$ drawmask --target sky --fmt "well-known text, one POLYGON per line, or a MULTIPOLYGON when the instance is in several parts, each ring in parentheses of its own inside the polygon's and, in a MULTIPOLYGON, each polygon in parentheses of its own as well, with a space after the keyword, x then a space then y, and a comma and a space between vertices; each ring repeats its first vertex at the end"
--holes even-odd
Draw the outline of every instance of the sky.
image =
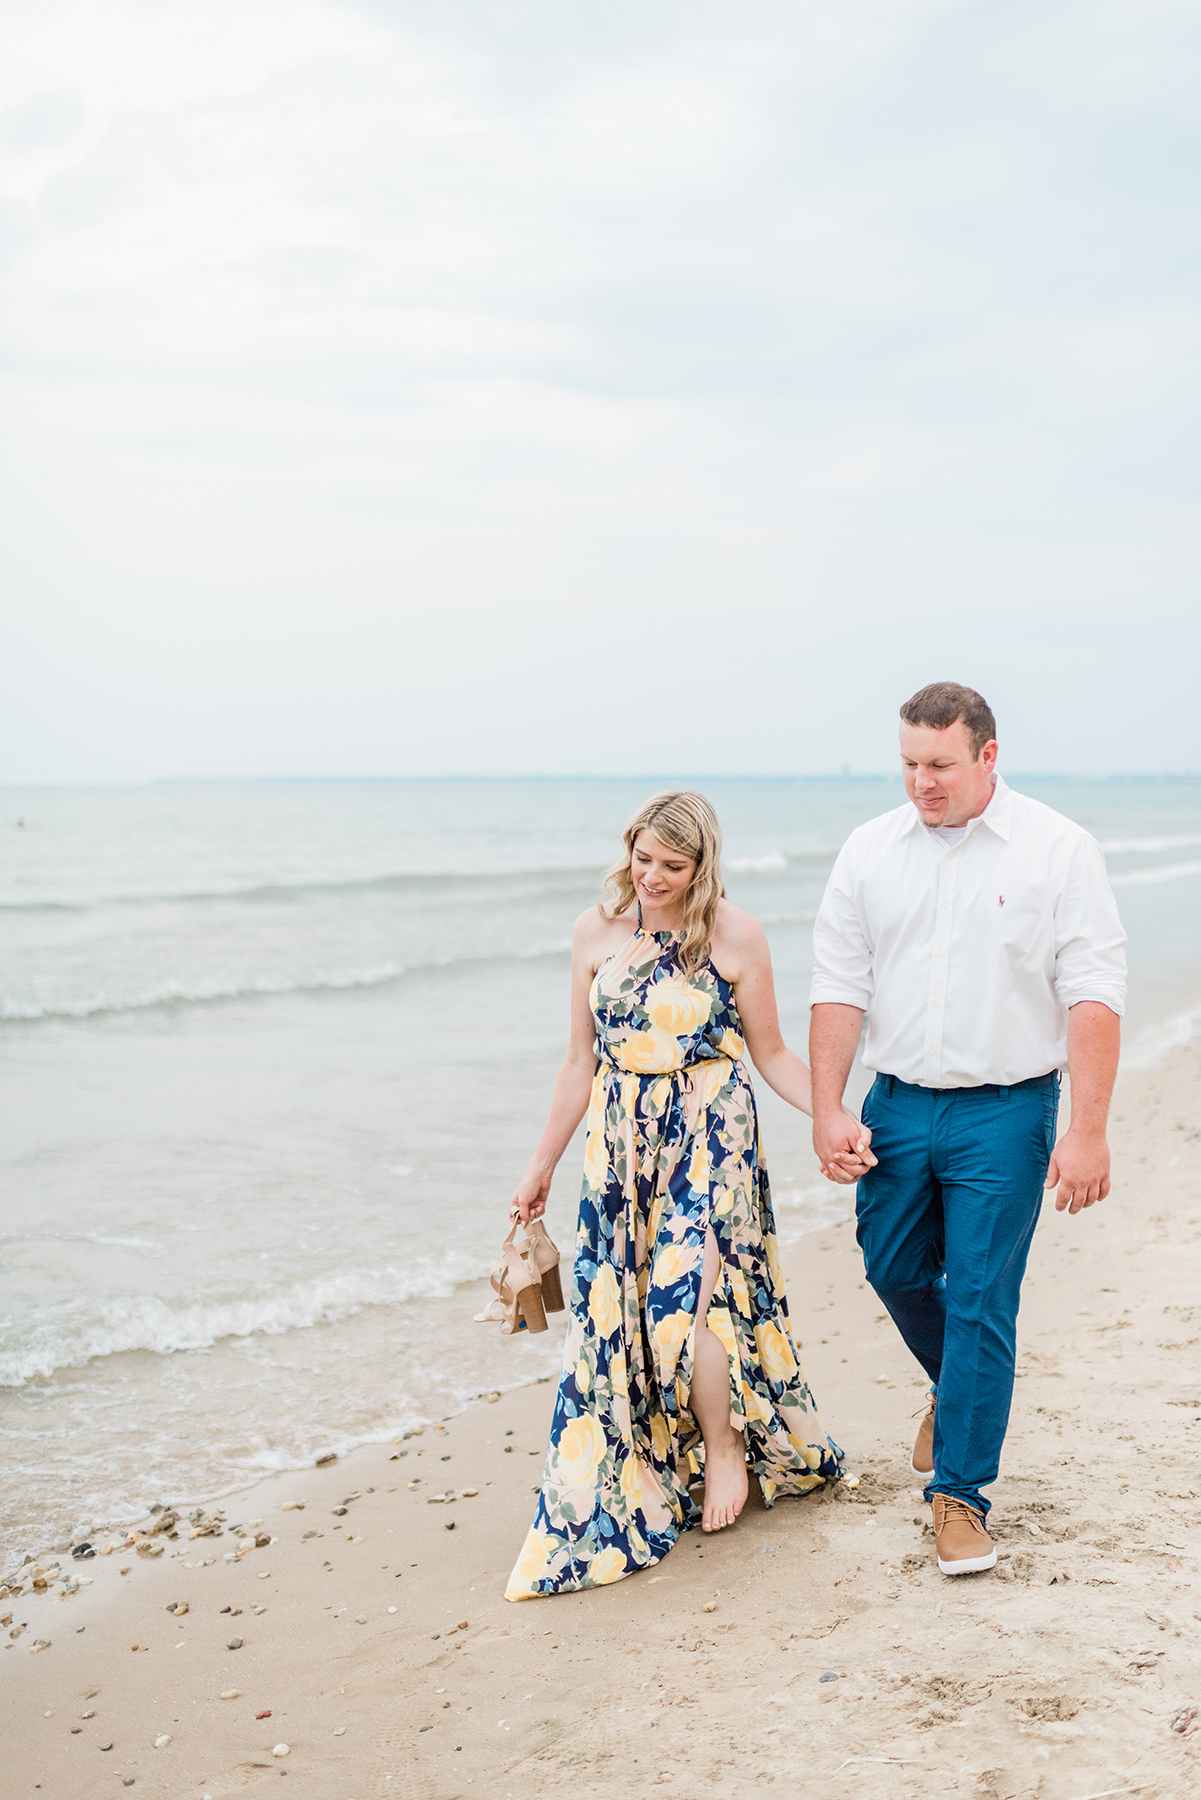
POLYGON ((998 712, 1003 766, 1024 771, 1196 770, 1201 548, 1196 525, 1201 11, 1188 0, 462 0, 0 0, 0 779, 20 783, 260 776, 873 771, 894 765, 897 706, 920 684, 949 677, 978 687, 998 712))

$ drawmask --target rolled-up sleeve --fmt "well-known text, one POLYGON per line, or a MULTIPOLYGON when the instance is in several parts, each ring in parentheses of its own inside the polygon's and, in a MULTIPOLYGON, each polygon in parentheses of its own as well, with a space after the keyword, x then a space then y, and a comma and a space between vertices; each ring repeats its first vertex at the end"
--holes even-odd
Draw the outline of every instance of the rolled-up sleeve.
POLYGON ((848 846, 841 852, 830 875, 814 926, 814 966, 809 1005, 832 1002, 869 1010, 874 990, 872 948, 865 933, 856 899, 848 855, 848 846))
POLYGON ((1055 908, 1055 992, 1065 1009, 1085 1000, 1103 1003, 1120 1017, 1124 1015, 1126 991, 1126 937, 1107 876, 1102 852, 1093 838, 1083 834, 1071 845, 1055 908))

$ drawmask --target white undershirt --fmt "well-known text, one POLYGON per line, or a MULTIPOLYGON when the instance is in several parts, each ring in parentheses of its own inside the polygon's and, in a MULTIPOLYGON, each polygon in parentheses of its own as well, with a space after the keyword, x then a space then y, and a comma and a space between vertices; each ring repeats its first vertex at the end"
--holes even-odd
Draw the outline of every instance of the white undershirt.
POLYGON ((963 841, 968 829, 968 823, 955 827, 945 825, 926 827, 930 834, 938 838, 951 849, 955 848, 963 841))

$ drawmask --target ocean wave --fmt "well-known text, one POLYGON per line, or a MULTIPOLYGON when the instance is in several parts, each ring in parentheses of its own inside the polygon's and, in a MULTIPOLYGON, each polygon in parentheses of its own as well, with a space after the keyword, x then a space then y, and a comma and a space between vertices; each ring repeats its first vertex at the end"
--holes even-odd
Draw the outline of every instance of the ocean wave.
POLYGON ((778 872, 788 868, 788 857, 781 853, 773 851, 761 855, 726 858, 725 868, 731 872, 778 872))
POLYGON ((1107 853, 1155 853, 1170 849, 1191 847, 1201 845, 1201 834, 1137 838, 1111 839, 1101 841, 1100 848, 1107 853))
POLYGON ((363 970, 335 971, 294 980, 244 979, 203 981, 188 985, 170 980, 133 995, 96 994, 43 1001, 0 1000, 0 1022, 27 1023, 58 1018, 73 1019, 217 1003, 230 1000, 376 988, 424 971, 509 961, 534 961, 571 951, 569 938, 525 950, 460 957, 433 958, 411 964, 385 963, 363 970))
POLYGON ((554 885, 560 892, 564 883, 599 889, 603 873, 598 865, 533 866, 527 867, 468 870, 443 870, 383 873, 378 875, 271 883, 215 885, 207 888, 139 892, 106 892, 71 901, 45 899, 0 901, 0 913, 83 913, 118 906, 141 908, 235 902, 254 904, 290 902, 311 897, 352 895, 356 893, 437 891, 446 888, 487 888, 498 883, 511 886, 530 881, 554 885))
POLYGON ((1157 866, 1149 868, 1125 871, 1110 876, 1110 886, 1153 885, 1194 875, 1201 874, 1201 859, 1187 862, 1157 866))
POLYGON ((298 1282, 291 1287, 240 1298, 172 1300, 155 1295, 129 1296, 98 1302, 71 1302, 58 1309, 58 1318, 44 1316, 23 1341, 0 1350, 0 1387, 18 1387, 66 1367, 80 1367, 97 1358, 143 1351, 161 1354, 209 1348, 222 1339, 274 1334, 339 1322, 372 1306, 395 1305, 412 1299, 448 1297, 460 1283, 480 1278, 482 1266, 465 1251, 434 1261, 418 1258, 402 1269, 354 1270, 298 1282))
POLYGON ((1123 1073, 1136 1073, 1152 1068, 1164 1060, 1173 1050, 1190 1046, 1201 1034, 1201 1006, 1196 1006, 1173 1016, 1140 1032, 1121 1053, 1121 1068, 1123 1073))

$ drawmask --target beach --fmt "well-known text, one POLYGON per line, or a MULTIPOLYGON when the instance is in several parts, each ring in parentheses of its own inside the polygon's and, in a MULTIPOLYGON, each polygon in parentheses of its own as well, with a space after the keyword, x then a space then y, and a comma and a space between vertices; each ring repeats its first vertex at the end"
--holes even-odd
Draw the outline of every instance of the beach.
POLYGON ((108 1534, 81 1560, 45 1547, 38 1564, 87 1583, 65 1598, 62 1579, 3 1599, 7 1791, 16 1796, 228 1796, 275 1784, 325 1800, 407 1797, 741 1793, 986 1796, 988 1800, 1072 1800, 1136 1792, 1157 1800, 1196 1792, 1201 1765, 1201 1048, 1183 1048, 1120 1081, 1113 1108, 1114 1193, 1100 1208, 1072 1220, 1045 1208, 1025 1288, 1013 1417, 992 1514, 1000 1557, 994 1573, 948 1580, 935 1570, 928 1512, 907 1463, 923 1381, 867 1287, 849 1222, 804 1236, 788 1253, 789 1290, 808 1377, 855 1480, 765 1512, 755 1496, 735 1528, 714 1537, 690 1531, 661 1565, 610 1588, 511 1605, 501 1595, 532 1511, 554 1389, 545 1378, 324 1466, 275 1474, 225 1501, 222 1535, 199 1535, 184 1513, 169 1535, 108 1534))

